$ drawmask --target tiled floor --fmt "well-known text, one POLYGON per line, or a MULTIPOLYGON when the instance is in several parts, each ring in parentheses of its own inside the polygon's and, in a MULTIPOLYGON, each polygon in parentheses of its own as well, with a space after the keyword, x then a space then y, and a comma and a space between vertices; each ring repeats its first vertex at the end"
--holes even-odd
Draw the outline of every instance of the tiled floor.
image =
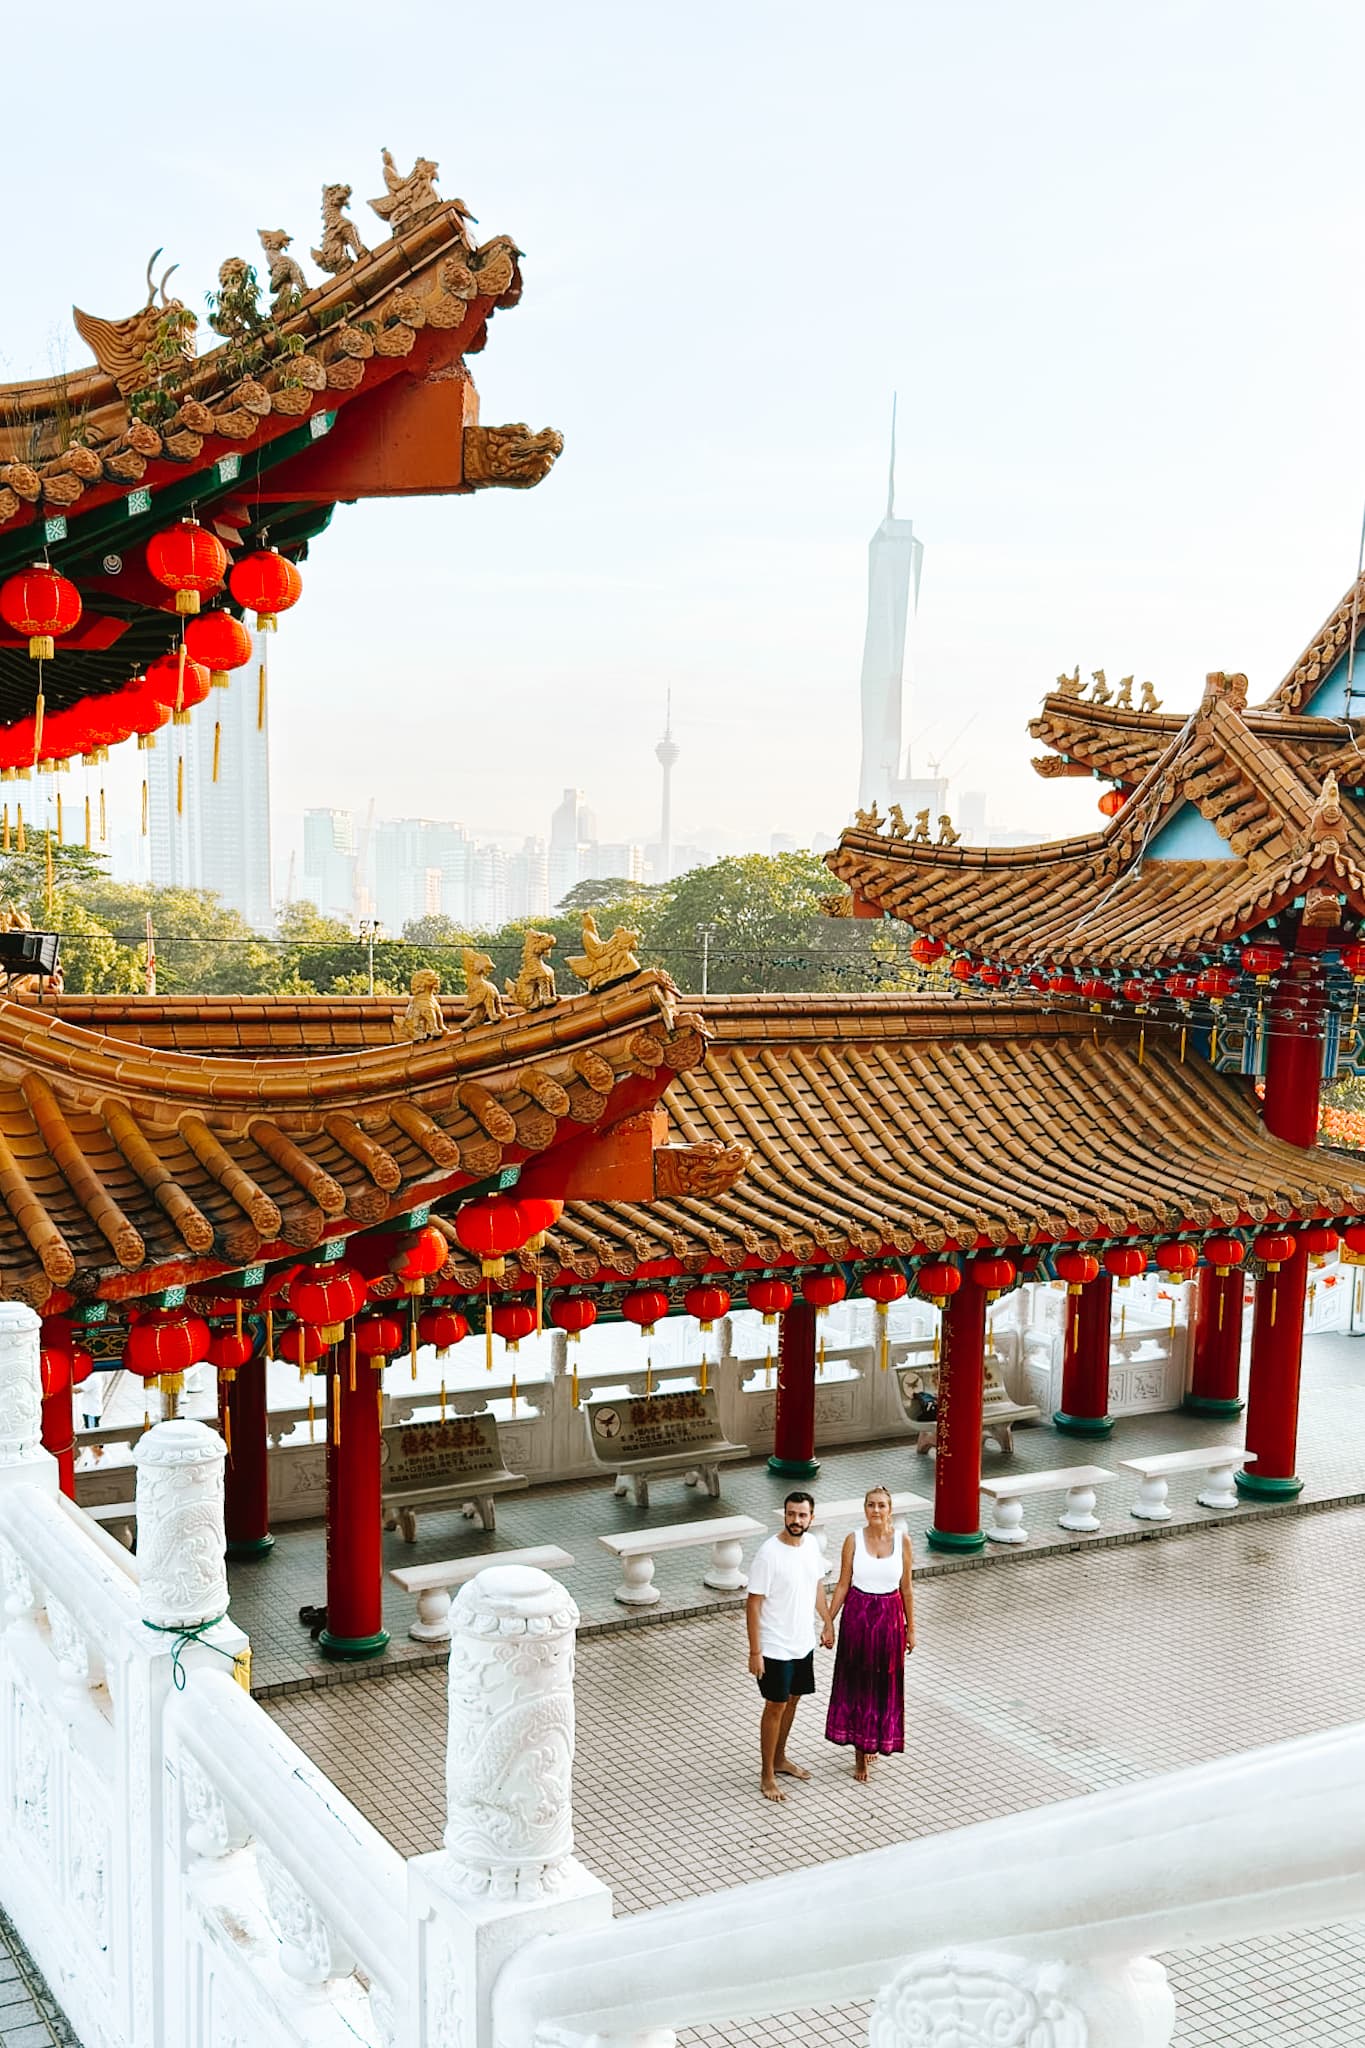
MULTIPOLYGON (((656 1483, 649 1511, 617 1498, 601 1479, 537 1488, 503 1502, 492 1538, 452 1510, 419 1517, 417 1544, 408 1546, 395 1532, 384 1538, 385 1567, 546 1543, 560 1543, 576 1560, 563 1574, 588 1628, 624 1626, 641 1615, 614 1601, 620 1566, 596 1539, 604 1534, 743 1512, 770 1525, 789 1483, 771 1474, 762 1459, 724 1471, 720 1502, 674 1481, 656 1483)), ((385 1621, 393 1639, 384 1658, 352 1667, 328 1662, 311 1643, 297 1611, 324 1598, 325 1544, 320 1524, 284 1526, 269 1557, 229 1568, 233 1615, 253 1638, 253 1688, 264 1697, 281 1688, 342 1683, 440 1659, 406 1636, 416 1603, 389 1582, 385 1584, 385 1621)), ((1324 1334, 1306 1339, 1298 1469, 1305 1482, 1300 1507, 1329 1500, 1365 1499, 1365 1340, 1324 1334)), ((989 1546, 981 1558, 946 1560, 927 1551, 923 1536, 927 1512, 910 1516, 917 1565, 936 1574, 985 1565, 1005 1571, 1053 1548, 1093 1548, 1107 1540, 1136 1541, 1180 1528, 1250 1518, 1247 1506, 1228 1517, 1196 1505, 1202 1473, 1171 1481, 1172 1524, 1138 1523, 1129 1513, 1136 1481, 1126 1473, 1098 1492, 1102 1537, 1077 1539, 1056 1526, 1061 1496, 1031 1499, 1026 1510, 1031 1543, 1021 1550, 989 1546)), ((983 1456, 985 1471, 1035 1470, 1091 1461, 1113 1470, 1121 1458, 1240 1439, 1241 1425, 1171 1412, 1122 1419, 1109 1439, 1092 1445, 1061 1437, 1048 1425, 1016 1431, 1010 1462, 990 1445, 983 1456)), ((931 1497, 934 1463, 899 1441, 826 1454, 813 1491, 827 1499, 856 1496, 874 1482, 931 1497)), ((647 1624, 675 1615, 731 1607, 734 1597, 708 1592, 701 1583, 709 1553, 699 1548, 659 1556, 654 1582, 663 1596, 658 1607, 643 1611, 647 1624)), ((1256 1512, 1278 1519, 1288 1511, 1276 1507, 1256 1512)))
POLYGON ((76 2037, 5 1915, 0 1911, 0 2048, 76 2048, 76 2037))
MULTIPOLYGON (((908 1673, 908 1756, 881 1762, 866 1793, 852 1785, 848 1755, 824 1745, 819 1707, 803 1707, 793 1749, 815 1772, 781 1809, 756 1796, 756 1708, 737 1614, 715 1614, 585 1639, 579 1650, 576 1806, 579 1854, 611 1885, 624 1912, 1075 1795, 1365 1715, 1365 1509, 1346 1509, 1227 1527, 1217 1540, 1186 1530, 1158 1543, 1048 1556, 1030 1571, 981 1570, 922 1581, 917 1606, 919 1644, 908 1673)), ((1336 2048, 1365 2040, 1365 1923, 1345 1923, 1281 1939, 1231 1945, 1167 1959, 1180 2007, 1179 2048, 1336 2048)), ((407 1855, 438 1846, 443 1818, 444 1673, 422 1668, 380 1684, 298 1693, 270 1703, 274 1718, 407 1855)), ((865 2042, 865 2007, 687 2033, 686 2048, 772 2048, 865 2042)))

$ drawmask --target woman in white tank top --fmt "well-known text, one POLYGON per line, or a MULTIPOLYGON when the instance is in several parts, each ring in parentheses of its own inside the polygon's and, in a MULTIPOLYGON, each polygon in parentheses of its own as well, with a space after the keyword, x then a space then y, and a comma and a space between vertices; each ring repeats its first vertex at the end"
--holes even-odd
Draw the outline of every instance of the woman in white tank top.
POLYGON ((884 1487, 871 1489, 864 1501, 865 1525, 844 1539, 839 1580, 831 1601, 831 1623, 825 1641, 832 1642, 833 1622, 839 1620, 838 1644, 826 1729, 827 1740, 855 1748, 855 1782, 867 1783, 870 1756, 902 1752, 904 1745, 904 1659, 914 1645, 911 1554, 908 1534, 894 1523, 891 1495, 884 1487))

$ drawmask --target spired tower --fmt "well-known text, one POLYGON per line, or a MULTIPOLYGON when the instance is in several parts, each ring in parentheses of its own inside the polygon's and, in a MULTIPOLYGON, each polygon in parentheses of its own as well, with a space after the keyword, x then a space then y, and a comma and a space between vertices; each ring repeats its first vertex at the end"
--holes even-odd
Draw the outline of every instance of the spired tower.
POLYGON ((895 405, 893 401, 887 512, 869 543, 868 606, 860 685, 862 742, 858 803, 863 809, 876 802, 884 809, 902 787, 902 699, 906 634, 912 599, 916 610, 924 545, 914 537, 913 521, 895 517, 895 405))
POLYGON ((672 844, 671 837, 671 773, 681 751, 671 734, 671 689, 667 697, 666 722, 665 734, 654 750, 662 771, 662 788, 660 830, 659 880, 666 881, 671 879, 672 844))

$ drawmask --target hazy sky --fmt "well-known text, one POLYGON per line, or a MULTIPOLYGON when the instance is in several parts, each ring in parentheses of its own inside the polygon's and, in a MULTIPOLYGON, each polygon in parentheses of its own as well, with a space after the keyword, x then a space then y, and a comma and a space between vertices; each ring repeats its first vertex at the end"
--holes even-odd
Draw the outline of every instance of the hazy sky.
POLYGON ((1064 832, 1094 823, 1094 785, 1044 785, 1031 774, 1025 721, 1059 668, 1150 676, 1167 703, 1189 705, 1207 668, 1246 668, 1259 695, 1277 680, 1353 576, 1365 486, 1359 114, 1365 19, 1352 4, 1158 4, 717 0, 524 0, 283 8, 244 0, 227 12, 64 2, 5 22, 7 200, 0 374, 14 379, 86 360, 67 308, 120 316, 138 304, 147 254, 164 243, 183 297, 199 308, 224 255, 258 257, 256 226, 287 226, 305 263, 325 179, 352 182, 363 237, 383 233, 362 200, 382 188, 378 150, 439 158, 442 188, 526 250, 524 302, 496 319, 476 368, 485 420, 557 425, 567 437, 561 465, 537 491, 340 509, 306 569, 306 596, 274 646, 274 794, 286 811, 329 802, 462 818, 483 830, 542 830, 563 783, 585 785, 606 837, 646 837, 657 815, 652 750, 673 688, 678 837, 706 828, 837 831, 855 792, 866 542, 883 508, 889 393, 901 391, 899 502, 927 544, 908 732, 931 751, 973 720, 948 765, 990 795, 993 819, 1064 832))

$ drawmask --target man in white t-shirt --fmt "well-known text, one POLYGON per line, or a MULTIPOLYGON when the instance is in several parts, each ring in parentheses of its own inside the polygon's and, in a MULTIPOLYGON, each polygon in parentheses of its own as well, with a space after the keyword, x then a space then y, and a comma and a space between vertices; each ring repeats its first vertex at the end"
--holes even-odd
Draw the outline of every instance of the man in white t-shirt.
POLYGON ((814 1692, 814 1657, 817 1613, 824 1630, 829 1624, 828 1599, 824 1583, 824 1559, 811 1527, 815 1503, 812 1495, 798 1490, 785 1497, 783 1530, 761 1545, 750 1566, 746 1614, 750 1672, 757 1680, 764 1703, 761 1722, 762 1794, 768 1800, 784 1804, 786 1795, 776 1781, 783 1776, 806 1780, 811 1774, 786 1758, 786 1742, 800 1697, 814 1692))

